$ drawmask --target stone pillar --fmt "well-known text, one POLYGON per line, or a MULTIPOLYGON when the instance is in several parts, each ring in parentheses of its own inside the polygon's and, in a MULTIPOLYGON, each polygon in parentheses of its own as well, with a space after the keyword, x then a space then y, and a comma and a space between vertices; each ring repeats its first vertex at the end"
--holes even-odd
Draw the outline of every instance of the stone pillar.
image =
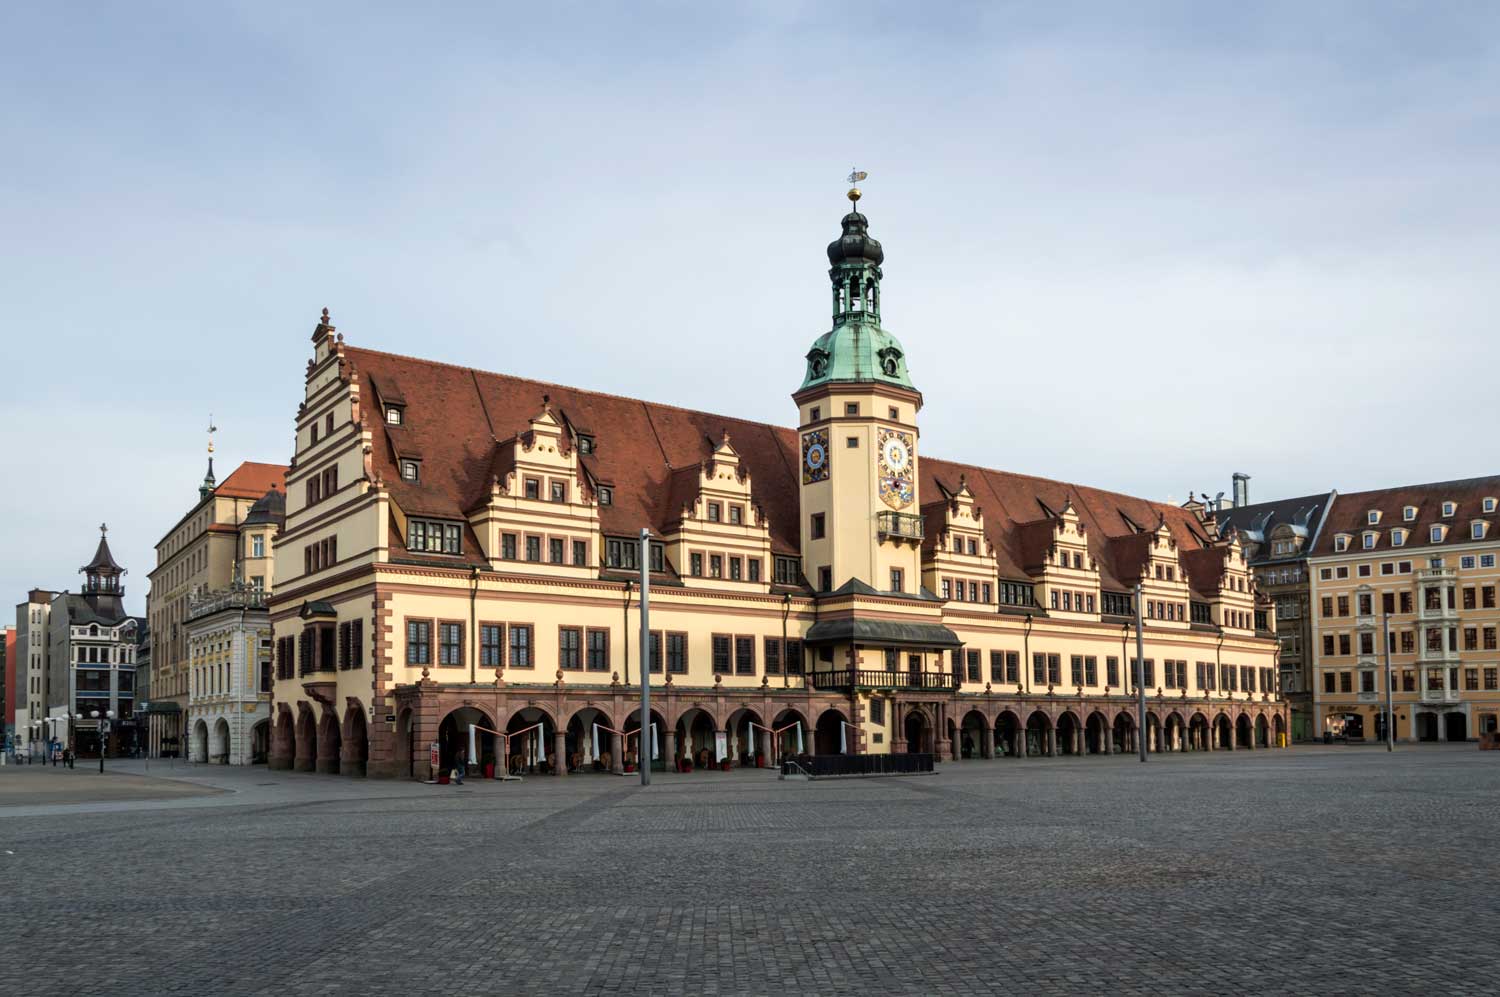
POLYGON ((1056 757, 1057 753, 1057 739, 1055 725, 1048 728, 1044 754, 1048 757, 1056 757))
POLYGON ((1435 713, 1437 732, 1437 740, 1444 743, 1448 740, 1446 732, 1447 729, 1446 720, 1447 713, 1435 713))
POLYGON ((676 734, 675 728, 668 728, 663 731, 664 751, 668 769, 673 772, 677 771, 677 757, 676 734))
POLYGON ((620 733, 610 732, 610 741, 612 758, 611 765, 611 771, 615 774, 623 774, 623 740, 620 733))
POLYGON ((557 729, 554 734, 554 751, 553 755, 554 767, 554 776, 566 776, 570 760, 567 756, 566 745, 566 731, 557 729))
POLYGON ((764 764, 768 766, 773 765, 774 761, 772 753, 772 738, 770 732, 757 727, 759 746, 759 753, 764 759, 764 764))
POLYGON ((1102 729, 1102 734, 1101 738, 1102 744, 1102 751, 1105 755, 1109 755, 1113 753, 1112 738, 1112 727, 1105 725, 1102 729))
POLYGON ((1018 726, 1015 735, 1016 750, 1015 754, 1017 759, 1023 760, 1029 757, 1028 750, 1028 737, 1027 728, 1023 726, 1018 726))
POLYGON ((994 759, 994 733, 992 728, 987 727, 982 731, 981 745, 980 749, 982 758, 987 759, 994 759))

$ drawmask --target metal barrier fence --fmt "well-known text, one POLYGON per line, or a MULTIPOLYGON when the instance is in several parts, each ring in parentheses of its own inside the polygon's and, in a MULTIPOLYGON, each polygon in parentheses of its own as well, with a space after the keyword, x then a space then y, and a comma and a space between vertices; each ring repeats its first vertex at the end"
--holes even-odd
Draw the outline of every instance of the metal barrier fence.
POLYGON ((899 754, 813 755, 782 762, 782 775, 806 774, 815 777, 897 775, 933 773, 935 756, 931 753, 903 753, 899 754))

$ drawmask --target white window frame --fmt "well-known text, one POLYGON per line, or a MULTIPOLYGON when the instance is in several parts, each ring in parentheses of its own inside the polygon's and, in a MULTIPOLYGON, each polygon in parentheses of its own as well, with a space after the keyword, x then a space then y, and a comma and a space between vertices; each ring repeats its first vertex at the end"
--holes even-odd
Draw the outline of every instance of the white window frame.
POLYGON ((1471 523, 1471 539, 1483 539, 1486 532, 1486 524, 1482 522, 1471 523))
POLYGON ((1493 497, 1485 497, 1482 501, 1482 510, 1487 513, 1495 512, 1496 508, 1496 499, 1493 497))
POLYGON ((1365 532, 1362 537, 1362 541, 1363 549, 1367 550, 1371 550, 1375 548, 1377 540, 1377 535, 1372 532, 1365 532))
POLYGON ((1437 525, 1430 526, 1429 538, 1431 543, 1439 543, 1443 542, 1444 527, 1437 525))
POLYGON ((1334 551, 1341 553, 1346 551, 1348 547, 1348 537, 1343 535, 1339 535, 1334 538, 1334 551))
POLYGON ((1391 542, 1393 547, 1403 546, 1406 538, 1406 531, 1399 529, 1394 529, 1391 535, 1391 542))
POLYGON ((1456 511, 1456 504, 1451 501, 1443 501, 1441 508, 1441 515, 1445 518, 1453 516, 1456 511))
POLYGON ((1367 524, 1374 525, 1379 523, 1381 514, 1378 510, 1371 510, 1367 512, 1367 524))
POLYGON ((1415 521, 1417 514, 1417 508, 1413 506, 1406 506, 1403 510, 1403 520, 1407 522, 1415 521))

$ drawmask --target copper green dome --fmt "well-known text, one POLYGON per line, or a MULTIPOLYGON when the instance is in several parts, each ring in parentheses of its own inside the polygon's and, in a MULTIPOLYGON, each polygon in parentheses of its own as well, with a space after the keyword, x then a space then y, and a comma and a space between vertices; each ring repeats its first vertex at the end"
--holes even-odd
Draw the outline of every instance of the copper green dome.
POLYGON ((904 350, 896 337, 882 327, 880 320, 880 286, 884 253, 880 243, 868 233, 868 219, 856 210, 842 217, 842 235, 827 246, 833 297, 833 329, 819 337, 806 356, 806 375, 799 391, 829 383, 885 383, 916 391, 909 377, 904 350))

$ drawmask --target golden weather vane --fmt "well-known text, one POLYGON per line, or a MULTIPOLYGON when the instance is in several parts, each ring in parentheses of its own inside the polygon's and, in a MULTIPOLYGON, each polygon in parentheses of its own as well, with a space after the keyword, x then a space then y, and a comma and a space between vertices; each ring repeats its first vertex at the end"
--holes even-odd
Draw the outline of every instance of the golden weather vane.
POLYGON ((861 196, 861 192, 856 184, 867 179, 868 172, 852 169, 846 180, 852 185, 847 195, 851 202, 857 202, 861 196))

